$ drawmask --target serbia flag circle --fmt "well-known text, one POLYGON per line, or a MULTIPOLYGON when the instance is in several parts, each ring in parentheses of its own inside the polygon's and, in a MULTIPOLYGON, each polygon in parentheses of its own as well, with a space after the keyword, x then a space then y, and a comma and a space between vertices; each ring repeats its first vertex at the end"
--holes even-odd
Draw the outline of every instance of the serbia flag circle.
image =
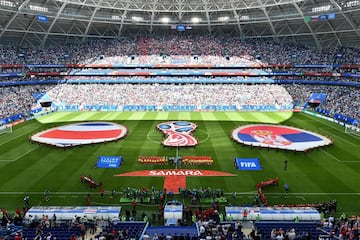
POLYGON ((60 147, 72 146, 105 142, 112 141, 119 139, 123 137, 127 134, 127 128, 121 125, 115 123, 107 122, 85 122, 81 123, 78 123, 61 126, 49 129, 36 134, 31 137, 31 140, 36 142, 43 143, 60 147))
POLYGON ((319 134, 297 128, 286 126, 263 124, 255 124, 253 125, 248 125, 236 128, 232 131, 231 135, 233 139, 245 145, 265 147, 284 149, 298 151, 305 151, 313 148, 320 147, 332 144, 332 140, 319 134))

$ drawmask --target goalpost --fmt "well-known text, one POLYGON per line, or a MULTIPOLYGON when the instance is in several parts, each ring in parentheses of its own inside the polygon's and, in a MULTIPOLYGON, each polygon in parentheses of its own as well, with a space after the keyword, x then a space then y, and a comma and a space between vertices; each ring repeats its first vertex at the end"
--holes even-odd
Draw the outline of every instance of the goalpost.
POLYGON ((350 134, 352 134, 360 137, 360 128, 353 125, 350 125, 346 124, 345 127, 345 133, 350 134))
POLYGON ((1 125, 0 128, 0 135, 8 133, 12 133, 12 127, 10 124, 9 126, 5 125, 1 125))

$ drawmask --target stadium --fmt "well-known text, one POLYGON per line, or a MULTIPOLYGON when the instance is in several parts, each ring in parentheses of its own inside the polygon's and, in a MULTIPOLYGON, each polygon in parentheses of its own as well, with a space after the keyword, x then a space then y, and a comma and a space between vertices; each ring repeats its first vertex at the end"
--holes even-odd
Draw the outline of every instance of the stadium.
POLYGON ((0 0, 0 239, 72 240, 81 239, 172 239, 177 240, 194 239, 360 239, 360 193, 358 189, 360 161, 360 0, 222 0, 218 1, 206 0, 0 0))

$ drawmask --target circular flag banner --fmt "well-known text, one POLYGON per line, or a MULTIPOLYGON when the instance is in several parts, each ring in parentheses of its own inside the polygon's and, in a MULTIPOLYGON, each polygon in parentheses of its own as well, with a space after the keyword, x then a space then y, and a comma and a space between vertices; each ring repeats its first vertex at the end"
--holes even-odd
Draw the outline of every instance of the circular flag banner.
POLYGON ((127 134, 127 128, 121 125, 115 123, 107 122, 84 122, 82 123, 78 123, 56 127, 43 131, 32 136, 31 140, 36 142, 43 143, 60 147, 72 146, 97 143, 102 143, 119 139, 123 137, 127 134))
POLYGON ((286 126, 263 124, 256 124, 252 125, 248 125, 236 128, 232 131, 231 135, 234 140, 238 142, 246 145, 255 146, 266 147, 290 150, 299 151, 305 151, 309 149, 320 147, 332 144, 331 140, 319 134, 304 130, 292 127, 286 126))

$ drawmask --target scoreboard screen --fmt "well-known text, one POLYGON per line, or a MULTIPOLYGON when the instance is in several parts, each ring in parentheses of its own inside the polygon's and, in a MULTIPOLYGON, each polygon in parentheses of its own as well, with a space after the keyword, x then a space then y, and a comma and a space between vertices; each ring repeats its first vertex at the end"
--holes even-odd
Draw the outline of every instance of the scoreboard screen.
POLYGON ((335 19, 336 18, 336 14, 335 13, 331 13, 327 15, 327 18, 330 19, 335 19))
POLYGON ((171 29, 181 32, 184 31, 193 29, 192 28, 192 26, 188 24, 189 25, 181 24, 175 24, 177 25, 173 24, 175 25, 171 25, 171 29))
POLYGON ((48 20, 47 16, 43 15, 37 15, 36 18, 37 16, 37 21, 40 22, 44 22, 44 23, 48 22, 48 20))
POLYGON ((186 30, 186 26, 184 25, 177 25, 176 30, 179 31, 185 31, 186 30))

